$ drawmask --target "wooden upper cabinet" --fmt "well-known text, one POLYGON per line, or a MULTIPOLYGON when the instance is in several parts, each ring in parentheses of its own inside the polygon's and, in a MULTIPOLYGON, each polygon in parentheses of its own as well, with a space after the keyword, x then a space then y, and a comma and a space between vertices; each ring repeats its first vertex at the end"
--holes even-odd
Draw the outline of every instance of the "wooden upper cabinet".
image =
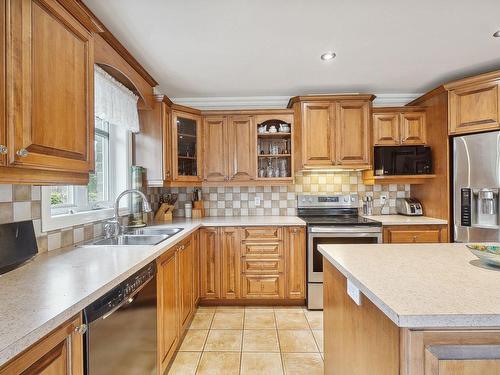
POLYGON ((405 145, 418 144, 426 144, 426 116, 425 112, 406 112, 401 114, 401 144, 405 145))
POLYGON ((234 181, 243 181, 254 180, 256 176, 256 126, 253 116, 231 116, 228 124, 227 133, 227 143, 229 150, 227 161, 228 163, 228 179, 234 181))
POLYGON ((325 95, 297 97, 291 98, 288 106, 293 107, 296 118, 296 124, 301 136, 295 138, 296 145, 301 150, 300 156, 296 155, 295 168, 300 169, 349 168, 370 168, 371 146, 372 142, 371 135, 371 102, 375 97, 371 95, 361 94, 357 95, 325 95))
POLYGON ((141 132, 134 134, 135 160, 135 164, 146 168, 146 183, 150 186, 162 186, 173 179, 173 158, 172 149, 171 108, 161 97, 154 104, 152 110, 139 110, 139 116, 141 127, 141 132))
POLYGON ((373 133, 374 145, 396 145, 400 144, 400 117, 398 113, 374 113, 373 116, 373 133))
POLYGON ((329 166, 333 165, 335 159, 333 146, 334 134, 334 108, 330 102, 304 102, 302 106, 303 117, 302 122, 302 162, 305 167, 314 167, 329 166))
POLYGON ((178 343, 180 327, 179 320, 179 306, 178 301, 179 285, 177 265, 178 260, 177 251, 170 250, 157 259, 157 293, 158 305, 158 332, 162 332, 157 336, 159 365, 161 369, 160 373, 163 373, 174 353, 178 343))
POLYGON ((220 239, 218 228, 202 228, 200 231, 200 283, 200 297, 202 298, 209 299, 220 298, 221 292, 221 272, 220 239))
POLYGON ((455 87, 449 91, 449 134, 455 134, 468 133, 496 129, 500 127, 499 121, 500 115, 500 99, 499 94, 498 81, 495 80, 491 82, 479 82, 469 85, 455 87))
POLYGON ((421 145, 426 144, 426 109, 422 107, 379 107, 373 109, 373 145, 378 146, 417 145, 421 145))
POLYGON ((285 254, 286 264, 286 297, 292 299, 304 299, 306 291, 306 233, 304 227, 288 227, 286 230, 285 254))
POLYGON ((76 330, 82 323, 82 317, 78 316, 65 323, 21 354, 5 365, 0 368, 0 375, 34 374, 47 375, 83 375, 83 335, 76 330))
POLYGON ((240 240, 239 229, 234 227, 225 227, 221 229, 221 250, 222 272, 222 293, 221 298, 230 299, 240 298, 240 240))
POLYGON ((336 105, 337 114, 336 119, 336 160, 338 164, 345 165, 368 165, 370 162, 370 143, 371 139, 370 124, 370 103, 365 101, 339 101, 336 105))
POLYGON ((226 140, 227 117, 221 116, 214 117, 210 116, 204 118, 203 132, 204 136, 204 165, 203 180, 208 181, 225 181, 228 175, 226 161, 228 157, 228 146, 226 140))
POLYGON ((190 182, 195 183, 201 181, 202 171, 202 121, 201 116, 193 112, 189 112, 179 109, 178 110, 174 104, 172 112, 172 148, 173 152, 172 157, 172 172, 174 181, 183 182, 190 182))
POLYGON ((6 1, 0 1, 0 51, 4 51, 1 59, 0 57, 0 118, 3 119, 0 123, 0 166, 5 166, 7 160, 6 155, 8 151, 7 142, 7 137, 5 124, 6 112, 6 98, 5 93, 6 87, 5 72, 6 67, 5 62, 6 40, 6 32, 5 27, 6 23, 6 1))
POLYGON ((7 52, 7 125, 9 137, 8 142, 8 163, 15 166, 32 168, 85 173, 93 169, 94 127, 93 102, 94 98, 93 79, 93 38, 91 32, 84 27, 56 0, 7 0, 9 12, 6 26, 8 35, 7 52))

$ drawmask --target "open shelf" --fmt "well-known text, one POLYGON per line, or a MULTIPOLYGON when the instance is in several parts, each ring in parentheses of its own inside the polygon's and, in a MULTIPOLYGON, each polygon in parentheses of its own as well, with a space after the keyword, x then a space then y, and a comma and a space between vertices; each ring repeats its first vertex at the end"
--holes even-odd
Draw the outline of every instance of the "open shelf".
POLYGON ((362 172, 362 176, 364 184, 368 185, 381 184, 423 184, 427 181, 436 177, 436 175, 432 174, 407 175, 377 176, 373 174, 373 170, 367 170, 362 172))
POLYGON ((277 132, 273 133, 257 133, 258 137, 267 138, 273 138, 290 137, 291 135, 291 133, 277 132))
POLYGON ((290 154, 259 154, 258 157, 289 157, 292 155, 290 154))

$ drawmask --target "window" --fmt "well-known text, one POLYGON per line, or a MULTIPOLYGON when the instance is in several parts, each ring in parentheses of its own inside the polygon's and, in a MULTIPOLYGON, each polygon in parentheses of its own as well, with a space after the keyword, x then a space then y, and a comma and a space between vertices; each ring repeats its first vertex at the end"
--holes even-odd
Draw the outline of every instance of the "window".
POLYGON ((129 187, 129 172, 131 164, 131 151, 132 131, 138 131, 137 97, 127 89, 98 67, 96 71, 95 98, 96 102, 95 133, 94 149, 95 153, 95 172, 89 174, 89 182, 87 186, 54 186, 42 188, 42 231, 47 231, 113 217, 113 206, 115 197, 122 191, 129 187), (106 102, 114 99, 113 103, 106 102))

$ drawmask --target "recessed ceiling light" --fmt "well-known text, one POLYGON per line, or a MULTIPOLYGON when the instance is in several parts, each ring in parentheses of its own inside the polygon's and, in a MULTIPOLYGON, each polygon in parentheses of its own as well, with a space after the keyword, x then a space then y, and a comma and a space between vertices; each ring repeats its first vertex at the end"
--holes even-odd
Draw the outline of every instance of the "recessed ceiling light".
POLYGON ((493 37, 500 37, 500 30, 496 31, 493 35, 493 37))
POLYGON ((321 59, 325 61, 328 61, 334 59, 336 57, 336 53, 329 51, 331 52, 327 52, 321 55, 321 59))

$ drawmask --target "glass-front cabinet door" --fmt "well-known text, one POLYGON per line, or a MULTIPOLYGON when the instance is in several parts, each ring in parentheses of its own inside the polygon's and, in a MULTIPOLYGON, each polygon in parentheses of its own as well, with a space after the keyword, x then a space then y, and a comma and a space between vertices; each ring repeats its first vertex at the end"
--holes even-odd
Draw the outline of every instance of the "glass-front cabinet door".
POLYGON ((178 111, 173 111, 173 115, 172 128, 173 132, 172 143, 174 158, 173 172, 174 174, 174 181, 191 181, 196 182, 201 180, 201 117, 194 114, 178 111))

